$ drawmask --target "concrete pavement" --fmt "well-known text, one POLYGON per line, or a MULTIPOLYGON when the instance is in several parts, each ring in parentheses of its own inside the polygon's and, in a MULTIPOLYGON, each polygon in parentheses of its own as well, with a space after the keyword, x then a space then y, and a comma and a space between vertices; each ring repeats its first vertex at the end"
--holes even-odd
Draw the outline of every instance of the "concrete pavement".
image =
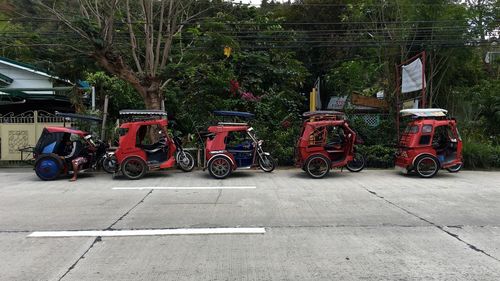
POLYGON ((1 169, 0 177, 0 280, 500 280, 500 172, 463 171, 455 175, 442 171, 433 179, 404 176, 393 170, 370 170, 354 173, 335 171, 329 177, 319 180, 309 179, 301 170, 285 169, 269 174, 258 171, 242 171, 223 181, 211 179, 206 172, 198 171, 188 174, 176 171, 152 173, 140 181, 130 181, 120 178, 113 180, 107 174, 87 174, 74 184, 64 180, 40 182, 32 171, 1 169), (196 228, 206 227, 266 227, 266 234, 108 237, 25 238, 34 231, 129 229, 196 228), (257 186, 253 189, 181 190, 113 190, 112 187, 197 186, 243 186, 257 186))

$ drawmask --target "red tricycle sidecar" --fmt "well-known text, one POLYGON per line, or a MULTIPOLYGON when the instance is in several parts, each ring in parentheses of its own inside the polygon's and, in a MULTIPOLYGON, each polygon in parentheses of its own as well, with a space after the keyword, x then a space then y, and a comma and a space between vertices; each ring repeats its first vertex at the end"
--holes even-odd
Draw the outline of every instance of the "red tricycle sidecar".
POLYGON ((451 172, 457 172, 461 169, 463 164, 462 155, 462 141, 457 128, 457 123, 455 119, 447 118, 447 110, 435 108, 429 109, 407 109, 399 111, 401 115, 413 118, 408 124, 400 139, 398 151, 396 155, 396 166, 403 168, 408 172, 415 171, 420 177, 427 178, 431 178, 437 173, 439 169, 444 168, 451 172))
POLYGON ((364 168, 365 162, 363 155, 355 150, 355 144, 360 143, 355 131, 350 128, 347 121, 342 118, 343 114, 339 112, 327 111, 304 112, 305 120, 302 125, 301 136, 297 142, 295 154, 295 162, 297 167, 301 167, 311 178, 321 178, 326 176, 333 167, 346 167, 349 171, 358 172, 364 168))
MULTIPOLYGON (((263 140, 258 139, 253 128, 249 126, 246 122, 219 122, 214 126, 210 126, 204 135, 205 139, 205 161, 206 165, 205 169, 208 169, 211 176, 217 179, 222 179, 228 177, 235 169, 249 169, 258 165, 264 172, 272 172, 275 167, 275 161, 268 152, 264 152, 262 146, 263 140)), ((248 119, 253 118, 253 114, 245 112, 227 111, 215 111, 214 115, 218 116, 243 119, 248 119)))
POLYGON ((160 110, 123 110, 119 113, 126 120, 121 125, 119 131, 120 136, 119 145, 115 153, 118 168, 128 179, 140 179, 147 171, 171 168, 177 163, 182 170, 187 171, 191 171, 194 167, 194 157, 187 152, 182 150, 180 141, 176 141, 167 134, 167 128, 168 122, 166 118, 167 113, 160 110))

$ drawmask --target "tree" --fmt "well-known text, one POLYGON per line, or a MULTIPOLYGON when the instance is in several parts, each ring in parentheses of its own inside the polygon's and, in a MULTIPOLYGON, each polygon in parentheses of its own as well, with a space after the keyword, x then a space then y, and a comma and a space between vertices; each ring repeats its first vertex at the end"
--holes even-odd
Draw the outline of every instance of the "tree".
POLYGON ((181 32, 185 24, 206 10, 195 4, 195 0, 141 0, 137 1, 123 0, 97 0, 93 1, 83 0, 62 1, 52 0, 32 0, 60 22, 75 35, 75 39, 79 40, 84 39, 88 45, 80 43, 72 44, 68 47, 74 50, 87 54, 95 60, 98 65, 110 73, 126 81, 139 93, 148 109, 160 109, 162 105, 161 91, 166 85, 167 78, 162 74, 169 61, 171 48, 175 35, 181 32))

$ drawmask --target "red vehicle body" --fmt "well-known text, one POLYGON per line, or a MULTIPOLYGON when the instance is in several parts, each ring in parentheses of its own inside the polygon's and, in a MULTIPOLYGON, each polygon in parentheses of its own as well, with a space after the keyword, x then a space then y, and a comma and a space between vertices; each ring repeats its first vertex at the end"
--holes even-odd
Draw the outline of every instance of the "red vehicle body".
POLYGON ((444 168, 451 172, 458 172, 461 168, 463 164, 462 155, 462 141, 458 132, 456 120, 452 119, 446 117, 447 111, 442 109, 410 109, 401 111, 402 116, 410 116, 414 119, 410 121, 400 139, 399 147, 396 156, 396 166, 403 168, 408 172, 414 171, 420 176, 426 178, 432 177, 437 173, 439 169, 444 168))
POLYGON ((180 165, 180 168, 186 171, 191 171, 194 167, 194 159, 188 152, 182 152, 183 158, 179 150, 180 143, 175 141, 167 133, 167 129, 168 121, 165 119, 166 113, 161 111, 124 110, 119 112, 123 116, 139 116, 139 118, 121 124, 120 131, 119 146, 115 152, 118 168, 128 179, 139 179, 148 171, 170 168, 175 166, 179 159, 187 162, 187 166, 180 165), (159 139, 156 143, 144 144, 142 143, 148 135, 159 133, 159 139))
MULTIPOLYGON (((205 145, 205 158, 206 168, 213 177, 219 179, 225 178, 238 168, 242 169, 246 169, 258 166, 265 172, 269 172, 273 171, 275 167, 275 163, 269 153, 263 151, 262 146, 263 141, 258 139, 252 127, 245 123, 237 123, 233 122, 229 123, 223 122, 219 122, 217 125, 209 127, 207 132, 203 133, 206 138, 205 145)), ((244 119, 253 118, 253 114, 244 112, 224 111, 217 111, 213 113, 218 116, 243 118, 244 119)))
POLYGON ((301 136, 296 143, 295 162, 296 166, 301 168, 314 178, 321 178, 327 175, 330 169, 336 167, 342 167, 346 166, 349 171, 358 172, 363 169, 365 164, 364 157, 355 151, 355 144, 360 143, 356 132, 349 127, 348 122, 342 118, 342 113, 329 111, 304 112, 305 121, 303 122, 301 136))

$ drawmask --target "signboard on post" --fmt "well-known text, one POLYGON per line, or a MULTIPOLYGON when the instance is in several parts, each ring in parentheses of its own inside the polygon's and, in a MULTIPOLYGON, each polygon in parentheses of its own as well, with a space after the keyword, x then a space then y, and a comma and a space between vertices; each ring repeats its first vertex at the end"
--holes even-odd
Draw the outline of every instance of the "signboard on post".
MULTIPOLYGON (((426 80, 425 73, 426 59, 427 55, 425 51, 420 53, 405 61, 400 64, 396 65, 397 82, 396 99, 396 113, 402 108, 408 107, 415 108, 421 107, 426 108, 426 80), (421 97, 411 101, 401 102, 400 97, 401 93, 408 93, 421 90, 421 97)), ((396 114, 397 139, 399 140, 400 126, 400 118, 399 114, 396 114)))
POLYGON ((416 91, 421 90, 426 87, 425 83, 425 75, 423 72, 423 67, 421 59, 417 57, 414 61, 407 65, 402 65, 402 86, 401 93, 407 93, 416 91))
POLYGON ((348 97, 349 96, 334 96, 336 97, 331 97, 327 107, 327 109, 332 110, 343 111, 344 109, 345 104, 348 97))

